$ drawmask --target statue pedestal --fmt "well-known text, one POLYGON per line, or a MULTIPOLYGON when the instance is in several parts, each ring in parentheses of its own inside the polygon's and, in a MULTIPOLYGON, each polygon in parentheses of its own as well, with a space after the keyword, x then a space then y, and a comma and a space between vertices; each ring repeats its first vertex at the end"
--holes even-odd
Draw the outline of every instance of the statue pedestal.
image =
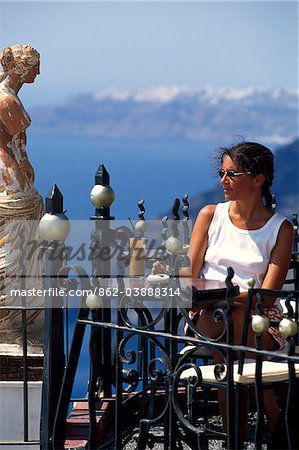
MULTIPOLYGON (((26 448, 26 450, 36 450, 38 446, 22 444, 24 440, 24 393, 23 370, 23 357, 20 353, 20 348, 14 345, 1 345, 0 356, 0 441, 5 442, 20 442, 19 446, 14 444, 13 448, 20 450, 26 448)), ((39 441, 41 408, 43 357, 43 353, 31 354, 27 354, 28 380, 27 386, 28 390, 28 441, 39 441)), ((1 450, 11 450, 13 445, 1 445, 1 450)))
MULTIPOLYGON (((13 446, 14 449, 20 450, 26 448, 26 450, 37 450, 37 445, 27 445, 21 444, 24 439, 24 425, 23 402, 23 394, 24 386, 22 381, 0 381, 0 402, 1 406, 0 411, 0 441, 8 442, 12 441, 16 442, 20 442, 20 445, 13 446)), ((41 403, 42 385, 42 381, 28 381, 28 437, 29 441, 35 440, 39 440, 40 424, 41 403)), ((1 449, 6 450, 12 450, 12 445, 1 445, 1 449)))
MULTIPOLYGON (((23 381, 24 379, 23 368, 24 364, 23 357, 22 353, 20 353, 20 349, 13 345, 3 345, 3 343, 0 347, 0 381, 23 381)), ((40 353, 27 353, 27 359, 28 381, 41 381, 43 374, 43 353, 39 352, 40 353)))

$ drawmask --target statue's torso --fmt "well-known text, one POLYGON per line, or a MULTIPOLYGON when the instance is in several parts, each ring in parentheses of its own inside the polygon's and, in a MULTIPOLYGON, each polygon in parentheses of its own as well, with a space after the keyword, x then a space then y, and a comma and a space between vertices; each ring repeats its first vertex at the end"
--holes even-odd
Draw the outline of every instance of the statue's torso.
POLYGON ((30 123, 30 119, 22 104, 16 95, 5 85, 5 81, 0 83, 0 181, 0 195, 13 195, 17 193, 25 193, 34 190, 34 171, 28 159, 26 151, 26 129, 30 123), (1 119, 4 112, 6 116, 10 117, 11 113, 8 109, 7 102, 7 97, 16 104, 18 115, 14 119, 22 130, 18 133, 11 135, 9 131, 1 119))

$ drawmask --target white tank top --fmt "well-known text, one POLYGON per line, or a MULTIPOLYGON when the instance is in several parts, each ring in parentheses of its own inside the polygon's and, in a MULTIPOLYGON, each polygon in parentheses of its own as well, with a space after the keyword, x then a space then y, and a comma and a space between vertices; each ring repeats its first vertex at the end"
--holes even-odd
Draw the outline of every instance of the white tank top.
POLYGON ((252 278, 255 280, 255 287, 261 287, 264 277, 266 273, 272 250, 276 243, 278 233, 282 223, 287 219, 280 214, 276 212, 266 223, 262 228, 253 230, 246 230, 236 227, 231 221, 228 214, 230 202, 218 203, 208 231, 208 247, 205 256, 205 261, 202 270, 203 277, 207 279, 218 280, 224 281, 227 275, 227 267, 231 266, 235 273, 233 281, 239 285, 241 291, 248 290, 248 280, 252 278))

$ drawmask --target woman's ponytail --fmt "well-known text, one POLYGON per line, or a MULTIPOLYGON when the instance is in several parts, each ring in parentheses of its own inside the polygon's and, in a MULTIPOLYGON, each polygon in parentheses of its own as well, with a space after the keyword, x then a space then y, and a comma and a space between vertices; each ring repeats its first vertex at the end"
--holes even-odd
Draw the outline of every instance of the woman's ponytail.
POLYGON ((273 197, 270 190, 269 185, 264 183, 262 191, 262 194, 265 200, 265 205, 268 209, 272 210, 273 208, 273 197))

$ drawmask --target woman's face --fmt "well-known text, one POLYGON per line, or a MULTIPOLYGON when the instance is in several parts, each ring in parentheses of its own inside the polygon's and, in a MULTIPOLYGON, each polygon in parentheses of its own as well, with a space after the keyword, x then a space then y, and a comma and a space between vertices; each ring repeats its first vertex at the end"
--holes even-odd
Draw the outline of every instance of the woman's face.
POLYGON ((37 63, 30 67, 29 68, 28 72, 26 74, 23 79, 24 83, 32 83, 34 82, 37 75, 40 74, 40 62, 38 61, 37 63))
POLYGON ((225 172, 223 176, 220 181, 223 188, 224 194, 226 200, 242 200, 250 197, 255 193, 257 189, 260 190, 261 188, 260 184, 255 182, 256 177, 254 177, 247 173, 241 168, 227 155, 225 155, 223 161, 221 169, 225 172), (226 173, 227 171, 232 171, 235 173, 240 174, 235 176, 226 173))

